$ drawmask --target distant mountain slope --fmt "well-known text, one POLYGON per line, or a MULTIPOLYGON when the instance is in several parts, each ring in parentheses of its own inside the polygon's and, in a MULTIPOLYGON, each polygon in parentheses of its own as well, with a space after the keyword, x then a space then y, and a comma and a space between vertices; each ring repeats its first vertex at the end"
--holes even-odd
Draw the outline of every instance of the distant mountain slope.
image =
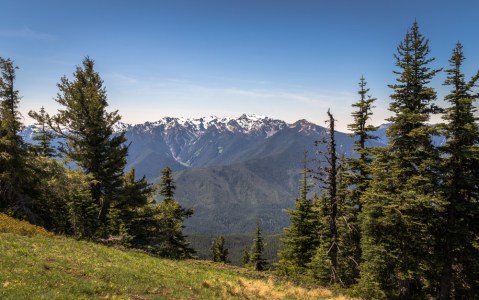
MULTIPOLYGON (((387 131, 391 125, 391 123, 387 123, 380 125, 377 131, 372 134, 378 138, 377 141, 378 143, 386 145, 388 144, 389 138, 387 135, 387 131)), ((433 136, 432 139, 433 143, 435 146, 439 146, 443 145, 446 141, 445 137, 443 136, 433 136)))
MULTIPOLYGON (((135 168, 138 174, 146 174, 150 180, 157 181, 162 167, 169 166, 174 170, 177 183, 177 197, 184 206, 194 208, 195 212, 192 218, 187 220, 187 232, 210 234, 252 232, 257 221, 261 223, 263 229, 269 232, 280 232, 290 221, 285 209, 293 206, 298 193, 298 183, 304 150, 309 151, 309 157, 313 158, 317 150, 313 142, 323 137, 325 129, 303 119, 292 124, 262 116, 244 115, 236 119, 211 117, 195 119, 165 118, 157 122, 137 125, 125 125, 130 146, 128 168, 135 168)), ((353 155, 353 139, 346 134, 337 132, 336 137, 339 150, 347 156, 353 155)), ((311 162, 311 168, 317 167, 311 162)))
MULTIPOLYGON (((175 118, 164 118, 158 121, 135 125, 119 124, 117 129, 126 131, 129 145, 129 152, 127 169, 135 168, 138 176, 145 175, 152 182, 158 181, 162 169, 168 165, 174 170, 177 183, 177 197, 181 204, 195 209, 194 216, 186 221, 186 231, 207 234, 252 232, 258 220, 266 232, 280 232, 290 221, 285 209, 293 206, 298 193, 298 183, 304 150, 308 151, 310 159, 314 157, 317 150, 313 142, 322 139, 325 132, 324 128, 302 119, 292 124, 262 116, 252 115, 243 115, 238 118, 226 118, 208 117, 195 119, 175 118)), ((339 152, 349 156, 353 155, 353 138, 346 134, 337 132, 336 137, 339 152)), ((31 138, 31 130, 24 133, 27 138, 31 138)), ((315 163, 311 163, 310 168, 316 168, 315 163)))

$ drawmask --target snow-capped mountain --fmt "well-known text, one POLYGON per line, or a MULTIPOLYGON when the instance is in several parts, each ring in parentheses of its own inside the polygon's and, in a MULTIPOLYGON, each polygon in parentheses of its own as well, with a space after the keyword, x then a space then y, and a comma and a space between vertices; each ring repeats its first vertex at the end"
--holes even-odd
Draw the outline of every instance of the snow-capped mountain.
POLYGON ((177 118, 167 117, 155 122, 147 122, 142 124, 132 125, 121 123, 116 127, 119 130, 133 131, 153 134, 154 133, 160 131, 165 135, 175 134, 181 131, 191 138, 187 140, 194 140, 210 132, 223 133, 228 132, 232 133, 265 137, 270 137, 278 131, 288 126, 286 122, 274 119, 264 116, 244 114, 238 118, 231 118, 227 117, 219 118, 214 116, 198 118, 177 118))
MULTIPOLYGON (((129 146, 127 169, 135 168, 138 176, 146 175, 147 179, 152 182, 157 181, 163 168, 168 166, 174 170, 177 184, 176 196, 182 205, 193 208, 196 212, 186 223, 188 232, 220 234, 246 232, 252 232, 257 221, 261 222, 262 227, 267 231, 278 231, 288 225, 289 219, 284 209, 292 207, 298 194, 298 183, 303 157, 303 150, 307 150, 310 158, 314 157, 318 149, 314 145, 314 141, 322 139, 325 129, 304 119, 291 124, 283 121, 256 115, 243 115, 237 118, 204 117, 191 119, 166 117, 157 121, 134 125, 121 123, 116 126, 116 131, 125 131, 129 146)), ((339 152, 349 156, 353 155, 353 139, 348 134, 337 132, 335 137, 339 152)), ((370 146, 384 146, 389 142, 386 132, 391 124, 382 124, 374 134, 379 139, 370 146)), ((31 128, 27 127, 24 132, 25 139, 30 140, 32 136, 31 128)), ((444 142, 444 137, 433 137, 434 143, 438 145, 444 142)), ((310 167, 316 168, 315 162, 311 162, 310 167)))
MULTIPOLYGON (((127 169, 135 168, 137 176, 145 175, 150 182, 157 181, 164 167, 168 166, 174 170, 177 184, 176 197, 183 206, 193 208, 195 213, 186 223, 188 232, 223 234, 228 233, 251 232, 258 220, 266 231, 278 231, 288 225, 289 217, 283 210, 293 206, 298 193, 298 183, 304 150, 308 151, 309 157, 313 158, 317 150, 313 142, 322 139, 325 129, 304 119, 291 124, 283 121, 256 115, 243 115, 237 118, 206 117, 193 119, 165 117, 157 121, 134 125, 122 123, 117 125, 116 130, 125 131, 129 146, 127 169)), ((336 140, 339 151, 352 156, 353 139, 345 133, 336 132, 336 140)), ((31 136, 31 131, 25 130, 26 139, 31 136)), ((310 167, 315 168, 314 162, 310 167)))
POLYGON ((141 170, 149 177, 156 177, 159 173, 157 165, 170 165, 174 170, 232 164, 250 159, 255 146, 260 144, 281 132, 301 127, 305 134, 315 130, 319 132, 322 128, 304 120, 291 124, 264 116, 244 115, 237 118, 229 118, 207 117, 192 119, 166 117, 158 121, 135 125, 120 124, 119 128, 126 131, 128 139, 131 143, 129 155, 129 166, 139 168, 146 167, 141 170), (156 163, 141 164, 146 161, 153 161, 156 163))

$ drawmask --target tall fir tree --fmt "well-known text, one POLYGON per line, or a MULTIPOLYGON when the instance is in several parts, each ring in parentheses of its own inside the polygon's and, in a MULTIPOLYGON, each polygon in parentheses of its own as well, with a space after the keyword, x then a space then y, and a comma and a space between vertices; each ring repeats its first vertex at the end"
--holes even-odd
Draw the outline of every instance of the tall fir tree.
POLYGON ((365 191, 368 186, 370 178, 370 172, 369 170, 372 159, 370 152, 370 147, 368 147, 368 143, 378 138, 370 133, 375 132, 377 128, 369 123, 373 114, 374 103, 377 99, 367 95, 370 89, 366 87, 367 83, 365 80, 364 76, 362 76, 359 83, 360 90, 358 92, 360 99, 352 105, 356 110, 352 112, 353 122, 347 126, 351 133, 351 137, 355 138, 354 145, 354 151, 360 156, 357 158, 351 158, 348 162, 356 176, 352 179, 352 183, 356 185, 354 198, 360 208, 361 204, 359 200, 361 193, 365 191))
POLYGON ((449 61, 451 67, 445 71, 448 76, 443 85, 450 87, 451 91, 444 99, 451 104, 446 110, 443 118, 447 123, 442 125, 443 133, 446 138, 446 144, 441 147, 444 158, 442 168, 443 181, 442 189, 446 204, 441 230, 438 234, 442 265, 438 271, 440 275, 440 299, 479 299, 479 249, 476 241, 479 236, 479 146, 479 132, 477 124, 478 119, 474 115, 475 110, 473 103, 479 96, 473 93, 472 89, 479 79, 479 72, 467 82, 461 69, 464 61, 463 46, 458 42, 449 61))
POLYGON ((184 224, 184 220, 193 214, 193 210, 183 208, 174 197, 174 192, 176 188, 173 177, 172 171, 168 166, 162 170, 162 174, 159 185, 159 195, 163 198, 157 207, 157 213, 155 217, 159 223, 159 243, 154 247, 157 247, 155 251, 159 256, 177 259, 183 259, 192 258, 195 253, 194 249, 190 245, 190 243, 186 241, 186 237, 183 233, 184 224))
POLYGON ((390 85, 394 92, 391 96, 390 110, 394 115, 388 119, 392 124, 387 133, 389 137, 389 144, 387 148, 375 150, 376 158, 371 169, 373 178, 363 196, 362 239, 363 262, 361 266, 361 277, 358 287, 364 298, 414 299, 431 296, 431 275, 437 259, 431 250, 434 246, 433 231, 438 225, 438 214, 443 204, 438 194, 438 179, 436 167, 439 161, 438 151, 434 148, 431 139, 435 129, 427 125, 431 114, 439 111, 433 102, 436 98, 435 90, 427 85, 440 70, 432 69, 428 65, 434 60, 428 57, 430 52, 428 40, 420 33, 417 22, 414 22, 397 49, 396 64, 399 70, 393 72, 398 75, 396 84, 390 85))
POLYGON ((319 245, 319 238, 317 232, 317 226, 318 218, 316 213, 313 209, 313 202, 311 198, 308 198, 308 194, 312 187, 310 175, 311 171, 308 168, 308 162, 307 151, 304 152, 302 176, 300 180, 299 196, 295 202, 295 208, 287 210, 290 216, 291 225, 284 229, 284 237, 282 240, 283 248, 278 254, 279 260, 277 268, 277 272, 282 275, 287 275, 292 277, 296 277, 305 273, 308 265, 310 262, 315 250, 319 245))
POLYGON ((267 265, 267 261, 264 257, 264 243, 259 223, 257 223, 255 233, 255 235, 251 249, 249 258, 250 263, 256 271, 263 271, 265 270, 267 265))
POLYGON ((369 143, 378 138, 370 134, 378 129, 369 123, 371 120, 373 105, 376 99, 368 95, 369 90, 364 76, 361 76, 359 84, 360 89, 358 90, 359 100, 352 105, 356 110, 352 112, 353 122, 348 125, 348 129, 352 132, 350 136, 354 138, 354 152, 360 156, 347 159, 343 159, 343 169, 347 166, 348 170, 343 170, 346 175, 343 181, 344 186, 342 193, 344 195, 341 209, 344 213, 343 221, 346 222, 344 228, 342 253, 348 253, 350 261, 348 274, 349 280, 344 279, 349 285, 355 282, 359 277, 359 266, 361 259, 361 247, 360 243, 361 239, 359 219, 362 209, 361 196, 368 187, 371 176, 369 171, 372 159, 369 143))
POLYGON ((21 121, 21 117, 18 107, 20 99, 19 91, 15 89, 16 71, 18 69, 10 59, 5 59, 0 57, 0 161, 0 209, 21 218, 26 218, 31 222, 35 223, 38 221, 35 213, 36 181, 33 170, 29 164, 29 158, 26 145, 21 135, 23 125, 21 121))
POLYGON ((121 118, 117 111, 107 112, 107 94, 100 76, 94 69, 94 61, 87 57, 75 71, 73 81, 64 76, 58 85, 59 91, 55 100, 63 107, 57 113, 49 119, 49 125, 54 131, 67 141, 59 148, 67 157, 78 165, 84 172, 92 177, 90 188, 93 199, 98 208, 98 218, 103 225, 100 234, 107 235, 107 218, 110 206, 119 199, 121 194, 123 170, 126 163, 127 148, 124 144, 126 140, 124 132, 114 132, 114 127, 121 118))

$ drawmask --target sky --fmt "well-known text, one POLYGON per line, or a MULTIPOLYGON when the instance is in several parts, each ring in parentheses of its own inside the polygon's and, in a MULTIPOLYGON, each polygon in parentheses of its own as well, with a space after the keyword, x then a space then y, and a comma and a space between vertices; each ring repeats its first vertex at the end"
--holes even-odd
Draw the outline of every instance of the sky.
MULTIPOLYGON (((20 108, 27 124, 32 123, 26 112, 43 107, 52 114, 59 108, 54 99, 58 91, 57 84, 62 76, 72 77, 73 72, 87 55, 95 60, 95 67, 102 77, 108 93, 109 110, 119 110, 123 122, 138 123, 158 120, 164 117, 197 117, 215 115, 221 117, 238 117, 242 114, 259 114, 292 122, 303 118, 323 126, 328 107, 334 115, 339 130, 346 131, 352 109, 351 104, 356 102, 359 78, 364 74, 372 97, 378 98, 372 123, 379 125, 390 115, 388 108, 391 90, 388 86, 396 81, 394 52, 413 22, 417 20, 421 31, 430 41, 431 57, 437 58, 430 67, 446 67, 456 41, 463 43, 466 59, 463 70, 469 78, 479 69, 479 1, 471 0, 362 0, 290 0, 173 0, 169 1, 91 0, 74 1, 60 0, 0 0, 0 57, 13 59, 18 67, 16 86, 22 97, 20 108)), ((449 89, 442 86, 446 74, 441 73, 430 83, 438 92, 438 105, 445 105, 441 100, 449 89)))

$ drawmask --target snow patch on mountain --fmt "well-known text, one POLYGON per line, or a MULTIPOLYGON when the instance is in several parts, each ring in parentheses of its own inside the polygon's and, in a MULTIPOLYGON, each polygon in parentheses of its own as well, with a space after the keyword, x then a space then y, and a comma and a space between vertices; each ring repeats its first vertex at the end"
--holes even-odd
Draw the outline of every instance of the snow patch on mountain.
POLYGON ((266 137, 270 137, 280 130, 288 126, 286 122, 280 120, 272 119, 263 115, 250 115, 244 114, 238 118, 224 117, 220 118, 215 116, 196 118, 180 118, 166 117, 154 122, 147 122, 143 124, 131 125, 121 123, 116 126, 117 130, 125 130, 133 128, 146 133, 156 130, 164 131, 166 133, 178 130, 184 130, 192 136, 197 137, 201 136, 210 131, 239 133, 264 135, 266 137))

